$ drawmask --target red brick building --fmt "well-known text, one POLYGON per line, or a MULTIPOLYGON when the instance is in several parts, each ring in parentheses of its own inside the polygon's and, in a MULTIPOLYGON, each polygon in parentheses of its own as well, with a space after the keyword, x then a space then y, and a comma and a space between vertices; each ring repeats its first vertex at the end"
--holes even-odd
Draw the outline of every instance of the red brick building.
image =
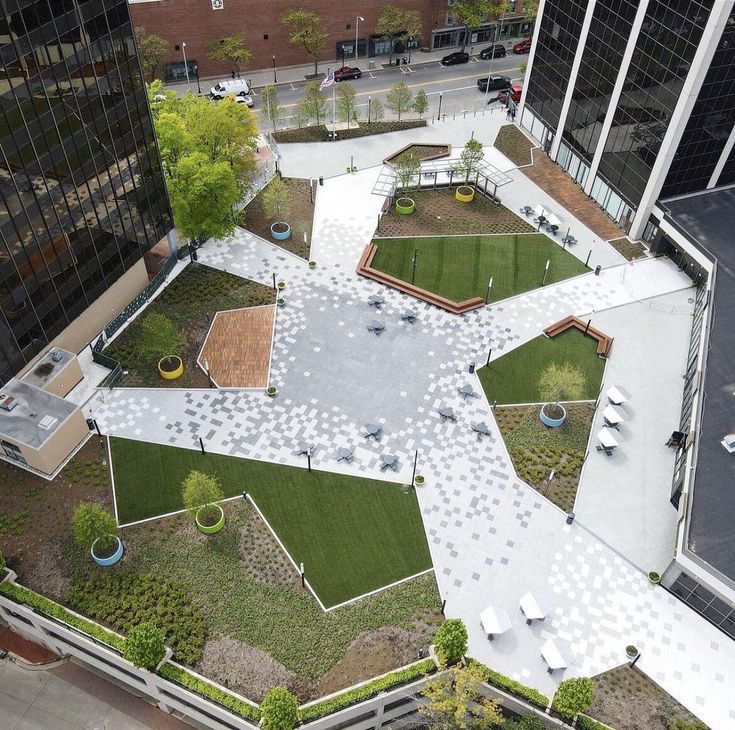
MULTIPOLYGON (((318 12, 329 34, 327 45, 320 57, 320 61, 341 59, 343 48, 347 62, 355 57, 355 39, 357 33, 359 58, 381 56, 388 52, 385 40, 374 36, 374 29, 384 0, 361 0, 357 1, 311 0, 299 2, 292 0, 129 0, 133 24, 170 41, 170 51, 166 73, 169 79, 184 77, 183 52, 192 73, 196 63, 200 76, 228 76, 231 70, 227 63, 214 62, 207 58, 207 41, 240 32, 244 33, 248 47, 253 53, 250 69, 269 68, 275 56, 278 68, 308 63, 312 60, 304 51, 288 43, 288 29, 280 23, 280 17, 287 9, 304 8, 318 12), (365 18, 357 23, 358 16, 365 18)), ((433 50, 458 47, 464 30, 452 22, 447 0, 391 0, 392 4, 421 11, 424 31, 414 46, 433 50)), ((515 11, 507 14, 501 25, 494 20, 473 31, 469 39, 470 43, 486 44, 499 36, 501 40, 530 34, 531 24, 524 19, 523 0, 517 0, 515 11)))

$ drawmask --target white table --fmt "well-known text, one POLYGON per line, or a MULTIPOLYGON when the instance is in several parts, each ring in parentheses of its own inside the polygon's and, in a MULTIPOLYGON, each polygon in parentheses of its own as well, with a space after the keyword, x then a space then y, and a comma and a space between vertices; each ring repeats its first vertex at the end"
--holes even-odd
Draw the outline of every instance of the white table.
POLYGON ((541 654, 548 667, 547 671, 550 673, 555 670, 567 668, 573 659, 568 643, 557 639, 555 640, 549 639, 541 646, 541 654))
POLYGON ((528 592, 521 598, 519 603, 521 612, 525 615, 527 624, 529 624, 534 620, 544 620, 550 612, 549 605, 544 597, 536 593, 528 592))
POLYGON ((597 438, 599 441, 603 449, 607 452, 611 451, 613 449, 617 448, 619 444, 610 431, 605 428, 601 428, 597 434, 597 438))
POLYGON ((481 613, 480 618, 481 624, 489 640, 493 640, 495 634, 501 634, 510 629, 511 625, 510 619, 507 613, 504 609, 491 606, 481 613))
POLYGON ((623 405, 628 399, 628 394, 617 386, 611 386, 608 390, 606 394, 609 401, 612 405, 623 405))
POLYGON ((605 424, 613 428, 618 429, 619 424, 624 422, 625 419, 620 411, 612 405, 608 405, 603 411, 602 415, 605 422, 605 424))

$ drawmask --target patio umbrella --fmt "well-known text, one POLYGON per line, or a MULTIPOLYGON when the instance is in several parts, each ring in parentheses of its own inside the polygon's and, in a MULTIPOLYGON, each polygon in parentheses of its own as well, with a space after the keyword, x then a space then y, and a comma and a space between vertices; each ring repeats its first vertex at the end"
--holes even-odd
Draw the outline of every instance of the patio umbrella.
POLYGON ((511 625, 509 617, 507 613, 504 609, 490 606, 480 614, 480 619, 483 629, 490 639, 495 634, 501 634, 510 629, 511 625))
POLYGON ((569 642, 557 638, 553 639, 549 639, 542 645, 541 652, 542 657, 546 662, 550 671, 558 669, 564 669, 574 663, 574 655, 569 642))
POLYGON ((549 209, 541 205, 537 205, 534 209, 534 213, 538 216, 542 216, 548 219, 549 216, 554 214, 549 209))
POLYGON ((530 620, 543 620, 551 611, 549 604, 545 597, 537 593, 527 592, 520 600, 520 607, 530 624, 530 620))
POLYGON ((559 226, 562 224, 562 220, 557 214, 551 213, 546 217, 548 225, 554 225, 559 226))

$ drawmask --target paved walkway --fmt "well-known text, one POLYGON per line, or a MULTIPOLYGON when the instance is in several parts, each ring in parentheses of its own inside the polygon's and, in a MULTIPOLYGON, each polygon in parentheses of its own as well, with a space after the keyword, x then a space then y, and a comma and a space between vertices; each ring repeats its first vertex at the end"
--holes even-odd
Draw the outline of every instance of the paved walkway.
MULTIPOLYGON (((200 262, 268 283, 274 273, 287 279, 287 303, 277 318, 271 378, 280 395, 271 400, 263 393, 118 389, 95 404, 95 414, 106 433, 195 449, 200 435, 210 451, 302 465, 295 448, 299 438, 315 442, 314 468, 408 482, 415 449, 427 484, 418 492, 440 591, 447 600, 447 615, 463 617, 470 631, 470 653, 509 675, 551 693, 562 676, 595 674, 625 662, 625 645, 633 643, 643 652, 638 666, 715 729, 730 727, 735 719, 735 645, 661 588, 650 586, 644 574, 579 523, 568 526, 561 511, 517 478, 484 396, 463 401, 456 388, 469 381, 479 393, 479 382, 466 371, 471 360, 482 364, 491 345, 494 358, 538 335, 547 326, 571 313, 596 319, 599 313, 690 288, 690 283, 669 260, 650 260, 604 268, 599 276, 587 274, 457 317, 355 276, 354 265, 376 226, 380 198, 369 194, 380 170, 373 168, 325 181, 317 196, 313 243, 317 269, 242 230, 226 241, 209 241, 200 251, 200 262), (571 641, 576 659, 564 675, 550 677, 540 656, 540 645, 551 636, 571 641), (553 612, 544 624, 526 627, 517 609, 518 598, 532 588, 548 595, 553 612), (478 615, 489 603, 505 607, 514 620, 514 629, 491 644, 481 633, 478 615), (379 472, 381 452, 397 453, 401 466, 398 476, 379 472), (364 439, 364 423, 383 423, 384 435, 379 443, 364 439), (353 464, 337 463, 335 449, 346 444, 356 448, 353 464), (459 417, 457 423, 443 423, 436 410, 442 405, 453 406, 459 417), (399 314, 409 303, 419 314, 414 325, 402 321, 399 314), (470 426, 483 419, 492 433, 479 441, 470 426), (385 331, 377 336, 366 329, 375 317, 384 320, 385 331), (368 304, 369 294, 380 293, 386 300, 379 312, 368 304)), ((515 172, 503 195, 528 199, 538 194, 531 183, 515 172)), ((390 140, 382 156, 414 138, 410 132, 390 140)), ((649 362, 654 373, 658 358, 668 358, 668 351, 653 344, 649 362)), ((621 319, 609 334, 618 337, 626 322, 621 319)), ((610 248, 598 240, 596 250, 602 258, 610 248)), ((576 231, 585 229, 569 215, 576 231)))

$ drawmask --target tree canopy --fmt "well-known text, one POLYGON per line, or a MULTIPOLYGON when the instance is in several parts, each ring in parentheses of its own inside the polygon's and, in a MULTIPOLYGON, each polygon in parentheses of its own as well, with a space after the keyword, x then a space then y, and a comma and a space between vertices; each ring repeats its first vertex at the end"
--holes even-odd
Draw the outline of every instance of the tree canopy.
POLYGON ((144 27, 136 27, 135 34, 137 47, 143 73, 145 80, 152 81, 155 77, 156 72, 160 66, 163 59, 167 54, 169 49, 169 42, 164 38, 156 34, 152 34, 147 33, 144 27))
POLYGON ((399 122, 403 113, 410 110, 412 106, 413 95, 407 84, 401 82, 392 86, 386 94, 386 105, 392 112, 396 114, 399 122))
POLYGON ((223 62, 230 62, 232 65, 232 70, 237 74, 248 66, 252 58, 252 52, 247 49, 244 33, 239 32, 232 35, 219 39, 213 39, 208 42, 208 59, 223 62))
POLYGON ((421 33, 421 13, 416 10, 406 10, 396 5, 383 5, 375 29, 376 34, 390 39, 390 62, 392 60, 396 45, 400 43, 405 43, 413 38, 419 38, 421 33))
MULTIPOLYGON (((453 19, 458 23, 465 26, 466 30, 479 27, 482 23, 491 18, 493 19, 498 17, 508 10, 509 5, 508 0, 454 0, 451 6, 450 12, 453 19)), ((461 50, 464 51, 467 39, 467 32, 463 34, 461 50)))
POLYGON ((321 18, 316 12, 303 9, 294 9, 285 12, 281 17, 281 23, 289 28, 289 43, 295 46, 303 48, 309 56, 313 56, 314 64, 314 74, 318 72, 318 55, 326 46, 328 35, 321 18))

